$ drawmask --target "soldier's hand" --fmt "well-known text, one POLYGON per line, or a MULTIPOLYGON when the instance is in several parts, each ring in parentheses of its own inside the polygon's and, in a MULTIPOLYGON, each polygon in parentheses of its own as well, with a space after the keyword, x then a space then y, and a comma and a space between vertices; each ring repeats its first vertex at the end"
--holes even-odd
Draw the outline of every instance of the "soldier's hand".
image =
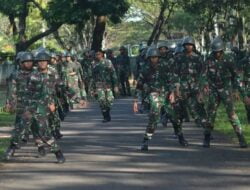
POLYGON ((79 104, 80 106, 80 108, 86 108, 87 106, 87 101, 84 100, 80 100, 79 104))
POLYGON ((5 112, 7 112, 11 113, 13 109, 11 105, 12 104, 6 103, 5 107, 4 108, 5 112))
POLYGON ((24 119, 28 120, 32 118, 32 114, 28 111, 26 111, 23 115, 24 119))
POLYGON ((245 96, 244 101, 245 104, 250 106, 250 97, 246 97, 245 96))
POLYGON ((56 107, 54 103, 49 105, 49 109, 51 112, 55 112, 56 111, 56 107))
POLYGON ((119 94, 119 89, 120 88, 116 87, 115 86, 114 91, 117 97, 119 94))
POLYGON ((176 101, 175 93, 173 92, 172 91, 168 98, 171 104, 174 104, 176 101))
POLYGON ((233 98, 235 101, 239 101, 240 100, 240 96, 238 92, 233 92, 233 98))
POLYGON ((204 91, 203 89, 205 95, 209 95, 209 86, 208 85, 204 87, 204 91))
POLYGON ((136 100, 133 105, 133 111, 134 113, 138 113, 138 104, 136 100))
POLYGON ((202 93, 199 93, 197 96, 197 101, 200 103, 204 102, 204 97, 202 93))

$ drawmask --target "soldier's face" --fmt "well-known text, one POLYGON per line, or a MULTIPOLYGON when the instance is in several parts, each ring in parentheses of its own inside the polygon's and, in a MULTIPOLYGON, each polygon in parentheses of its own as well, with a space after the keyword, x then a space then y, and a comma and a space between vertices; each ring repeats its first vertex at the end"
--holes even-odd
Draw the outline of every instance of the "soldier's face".
POLYGON ((216 60, 217 59, 221 59, 222 55, 223 55, 223 51, 219 51, 214 53, 215 55, 216 60))
POLYGON ((71 61, 71 57, 67 56, 66 59, 67 61, 71 61))
POLYGON ((46 70, 48 66, 48 61, 39 61, 38 64, 38 68, 41 70, 46 70))
POLYGON ((166 55, 166 54, 168 51, 169 50, 165 47, 163 47, 159 48, 159 50, 161 55, 166 55))
POLYGON ((26 70, 31 70, 33 66, 33 62, 31 61, 27 61, 22 64, 22 68, 26 70))
POLYGON ((187 53, 193 52, 193 50, 194 48, 192 44, 186 44, 185 47, 187 53))
POLYGON ((155 65, 156 64, 159 62, 159 57, 155 56, 151 57, 150 56, 150 60, 151 64, 155 65))
POLYGON ((57 64, 57 60, 54 58, 52 58, 51 61, 52 64, 57 64))
POLYGON ((104 56, 102 52, 97 52, 95 56, 97 60, 99 60, 103 59, 104 56))

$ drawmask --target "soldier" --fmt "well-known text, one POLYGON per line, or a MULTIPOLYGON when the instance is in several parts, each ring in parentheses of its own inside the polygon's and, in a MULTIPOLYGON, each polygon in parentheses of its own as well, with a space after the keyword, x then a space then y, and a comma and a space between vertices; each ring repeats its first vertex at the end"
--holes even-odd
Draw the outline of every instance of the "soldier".
POLYGON ((27 85, 31 75, 33 66, 33 56, 31 53, 27 52, 23 52, 21 56, 20 57, 20 70, 19 70, 14 73, 9 81, 11 87, 7 92, 7 97, 6 108, 7 106, 8 110, 12 110, 15 109, 16 116, 15 123, 15 127, 12 133, 12 136, 10 141, 10 145, 7 151, 6 152, 6 159, 9 160, 11 156, 13 156, 15 152, 16 149, 19 148, 22 139, 26 138, 29 133, 29 129, 27 125, 25 125, 25 113, 28 109, 29 101, 28 87, 27 85))
POLYGON ((176 92, 178 97, 187 104, 190 109, 190 111, 196 115, 195 120, 198 126, 205 127, 207 116, 203 101, 202 100, 202 95, 203 89, 201 89, 201 85, 206 81, 204 64, 201 56, 195 53, 196 51, 195 40, 191 37, 186 37, 183 42, 184 52, 179 56, 175 58, 175 77, 176 87, 177 91, 176 92))
MULTIPOLYGON (((185 121, 186 122, 190 122, 189 114, 188 112, 189 106, 187 102, 183 100, 181 101, 180 101, 182 116, 182 117, 185 121)), ((182 45, 183 44, 177 44, 177 45, 174 52, 174 59, 177 59, 177 57, 181 56, 182 52, 183 54, 184 49, 182 45)))
POLYGON ((108 49, 107 51, 106 49, 106 58, 110 60, 112 63, 116 71, 116 74, 118 72, 118 68, 117 64, 116 60, 117 61, 115 57, 112 49, 108 49))
MULTIPOLYGON (((239 64, 239 71, 242 76, 243 87, 244 87, 246 94, 246 96, 250 97, 250 54, 246 55, 243 59, 239 61, 238 66, 239 64)), ((248 123, 250 123, 250 104, 245 101, 245 106, 247 114, 248 123)))
POLYGON ((89 50, 84 53, 84 57, 82 61, 81 62, 82 67, 86 76, 84 81, 85 85, 85 89, 88 96, 89 97, 91 96, 90 91, 91 91, 90 87, 92 86, 92 73, 94 57, 92 54, 94 54, 89 50))
MULTIPOLYGON (((146 55, 148 50, 148 47, 145 47, 141 52, 140 56, 141 58, 139 63, 137 63, 136 78, 137 81, 139 77, 142 73, 144 66, 145 68, 148 63, 148 59, 147 61, 146 55)), ((147 96, 143 88, 142 90, 138 91, 137 94, 138 98, 139 98, 141 103, 139 109, 139 113, 143 113, 144 111, 148 111, 149 109, 149 102, 147 100, 146 96, 147 96)))
MULTIPOLYGON (((174 58, 173 57, 173 55, 172 51, 169 50, 168 43, 164 41, 164 42, 159 43, 157 46, 159 50, 161 57, 160 55, 160 60, 161 64, 162 64, 166 65, 164 66, 170 68, 172 67, 172 62, 170 65, 170 59, 174 58)), ((166 111, 163 106, 161 112, 161 122, 165 128, 166 126, 167 128, 167 124, 168 120, 166 111)), ((171 71, 170 73, 166 73, 167 75, 171 74, 171 71)))
POLYGON ((118 55, 116 60, 118 67, 118 75, 120 83, 122 88, 122 93, 120 93, 124 96, 131 96, 130 86, 129 79, 129 78, 131 74, 130 59, 128 55, 127 49, 123 46, 121 47, 120 48, 120 55, 118 55))
POLYGON ((173 57, 173 52, 169 49, 168 44, 167 42, 162 42, 158 44, 158 48, 159 50, 161 55, 161 59, 165 59, 167 61, 171 58, 173 57))
POLYGON ((81 98, 79 102, 81 108, 84 108, 86 106, 87 96, 86 90, 85 87, 85 80, 87 80, 87 71, 83 70, 82 65, 81 67, 81 63, 78 62, 78 59, 76 55, 74 55, 73 57, 72 55, 72 60, 75 64, 76 69, 78 78, 78 85, 80 89, 80 94, 81 98))
POLYGON ((117 76, 114 68, 110 60, 104 58, 104 53, 101 49, 96 52, 96 63, 93 69, 93 75, 94 85, 93 89, 96 91, 94 92, 97 96, 97 99, 100 105, 101 110, 104 118, 103 122, 107 122, 111 121, 110 111, 114 100, 114 96, 112 91, 112 87, 113 83, 115 87, 114 89, 116 94, 118 91, 117 76))
POLYGON ((207 87, 206 88, 209 93, 209 97, 207 109, 208 117, 207 125, 205 127, 204 138, 204 142, 203 147, 210 147, 210 141, 211 133, 213 129, 217 110, 221 102, 224 104, 229 119, 238 137, 239 143, 241 148, 246 148, 247 146, 242 130, 240 121, 235 111, 234 103, 232 97, 232 92, 236 87, 240 91, 244 101, 249 103, 249 99, 246 95, 244 90, 240 84, 240 79, 236 71, 236 67, 234 63, 233 64, 233 59, 229 59, 224 56, 224 45, 222 40, 219 37, 213 40, 211 47, 212 51, 206 62, 207 87))
MULTIPOLYGON (((60 99, 61 97, 67 93, 61 88, 65 86, 59 76, 59 65, 57 61, 57 57, 55 53, 51 53, 50 58, 51 58, 50 63, 50 64, 48 67, 49 71, 48 72, 52 74, 53 73, 54 73, 55 85, 55 89, 56 91, 54 99, 55 98, 56 111, 52 113, 50 113, 49 118, 49 126, 51 127, 53 136, 56 138, 54 139, 61 139, 63 136, 60 131, 61 129, 61 120, 63 121, 65 117, 66 113, 63 112, 63 108, 60 99)), ((48 57, 46 58, 45 56, 44 59, 49 59, 49 55, 45 54, 43 55, 48 57)))
POLYGON ((66 52, 64 56, 66 60, 63 64, 62 71, 62 76, 64 83, 68 88, 73 89, 75 94, 75 98, 70 100, 68 100, 68 102, 71 108, 73 108, 73 105, 76 103, 80 103, 81 98, 81 90, 79 86, 79 72, 78 68, 79 69, 76 65, 72 60, 72 56, 70 53, 66 52))
POLYGON ((30 126, 35 126, 35 140, 38 147, 38 150, 41 156, 45 156, 46 152, 45 147, 49 147, 51 152, 55 153, 58 163, 64 163, 65 159, 61 150, 56 141, 52 135, 52 130, 50 126, 49 128, 48 121, 48 116, 56 111, 56 104, 55 100, 56 94, 56 81, 57 79, 55 73, 49 71, 48 66, 50 60, 50 56, 45 52, 39 52, 35 58, 37 62, 38 66, 38 70, 32 73, 29 81, 28 88, 30 96, 30 100, 29 109, 25 116, 31 120, 30 126))
MULTIPOLYGON (((156 48, 150 48, 147 53, 147 58, 149 62, 143 69, 142 73, 138 79, 137 88, 138 91, 145 90, 148 101, 149 99, 150 107, 149 120, 148 125, 146 130, 141 148, 142 151, 148 151, 148 144, 152 137, 154 133, 158 123, 160 119, 160 113, 163 106, 168 113, 173 125, 173 126, 177 134, 179 139, 179 143, 183 146, 187 146, 188 142, 184 138, 181 127, 181 121, 175 109, 175 103, 173 97, 174 86, 171 80, 172 77, 169 77, 169 71, 166 65, 160 63, 160 51, 156 48)), ((137 97, 134 102, 134 113, 138 112, 138 108, 137 104, 138 100, 137 101, 137 97)))
POLYGON ((142 66, 145 61, 145 57, 147 49, 147 48, 146 46, 142 46, 141 48, 140 46, 139 53, 139 54, 136 58, 136 67, 135 78, 137 81, 138 76, 139 78, 141 67, 142 69, 142 66))

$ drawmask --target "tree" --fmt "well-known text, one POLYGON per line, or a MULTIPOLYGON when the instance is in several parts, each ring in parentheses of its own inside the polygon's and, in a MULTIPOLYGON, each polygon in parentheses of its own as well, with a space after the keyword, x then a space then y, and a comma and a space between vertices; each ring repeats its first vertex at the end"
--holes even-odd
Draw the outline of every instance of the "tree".
POLYGON ((89 18, 87 9, 82 10, 78 7, 74 0, 47 0, 43 1, 29 0, 2 0, 0 7, 0 12, 7 16, 11 25, 13 37, 15 39, 16 51, 23 51, 27 49, 31 45, 38 40, 55 32, 65 23, 73 24, 81 22, 89 18), (47 27, 43 32, 39 31, 29 38, 27 36, 27 30, 28 32, 27 24, 27 20, 30 15, 30 13, 35 9, 39 10, 41 16, 46 23, 47 27))
POLYGON ((105 31, 107 20, 109 20, 114 23, 118 23, 121 22, 121 18, 122 18, 129 8, 129 4, 127 0, 118 0, 120 1, 115 0, 111 0, 103 2, 102 0, 86 1, 78 0, 78 4, 82 7, 89 7, 91 11, 91 14, 95 16, 96 17, 95 22, 95 27, 93 33, 93 41, 91 47, 92 50, 97 50, 102 48, 103 35, 105 31))

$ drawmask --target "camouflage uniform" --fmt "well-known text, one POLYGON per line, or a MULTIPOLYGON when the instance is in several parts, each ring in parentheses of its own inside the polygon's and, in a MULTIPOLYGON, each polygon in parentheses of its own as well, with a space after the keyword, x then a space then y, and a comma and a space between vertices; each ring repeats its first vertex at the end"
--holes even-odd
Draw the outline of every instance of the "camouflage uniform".
MULTIPOLYGON (((182 132, 181 125, 181 121, 177 111, 176 110, 176 106, 171 104, 168 100, 168 97, 174 89, 174 85, 172 85, 172 80, 171 73, 168 67, 165 63, 158 63, 158 65, 154 66, 152 64, 144 65, 143 70, 138 79, 137 87, 137 91, 144 90, 146 94, 146 98, 147 98, 150 105, 149 120, 147 128, 145 134, 142 146, 142 150, 148 150, 148 143, 154 133, 155 130, 160 119, 161 109, 164 107, 172 123, 175 130, 178 135, 180 144, 186 147, 187 142, 184 138, 182 132)), ((160 56, 158 49, 154 48, 149 49, 148 56, 149 59, 152 56, 160 56)))
POLYGON ((122 90, 122 95, 126 96, 127 95, 131 95, 129 79, 129 77, 131 73, 130 63, 130 59, 126 51, 127 51, 125 47, 121 47, 120 50, 124 51, 124 53, 117 56, 116 61, 118 68, 118 75, 122 90))
MULTIPOLYGON (((243 86, 246 94, 246 96, 250 97, 250 55, 247 55, 246 57, 239 61, 238 66, 239 64, 239 70, 242 77, 243 86)), ((247 113, 248 122, 250 123, 250 105, 245 105, 247 113)))
POLYGON ((205 128, 205 133, 204 146, 209 148, 210 144, 209 143, 211 132, 213 129, 217 110, 221 102, 224 104, 229 120, 235 131, 239 139, 241 147, 245 147, 246 145, 244 138, 242 134, 242 129, 240 121, 236 113, 235 114, 235 109, 234 102, 232 96, 232 92, 235 88, 239 90, 244 98, 245 97, 245 93, 240 84, 240 78, 237 74, 237 70, 235 64, 233 63, 233 59, 228 59, 223 56, 220 60, 215 58, 215 53, 219 52, 223 53, 223 43, 220 38, 216 38, 212 43, 212 49, 213 53, 209 57, 206 62, 206 70, 207 80, 209 88, 209 97, 208 104, 207 108, 208 120, 207 124, 205 128))
POLYGON ((8 91, 8 97, 7 101, 9 105, 15 106, 16 115, 15 122, 15 127, 12 133, 11 141, 11 145, 18 147, 20 144, 21 140, 26 139, 29 134, 29 130, 28 126, 24 124, 24 119, 23 114, 28 110, 27 106, 29 102, 27 84, 31 75, 31 71, 20 70, 15 73, 15 75, 12 75, 11 80, 9 81, 11 84, 11 91, 8 91))
POLYGON ((83 69, 80 63, 76 60, 74 61, 78 77, 78 85, 80 89, 80 95, 82 100, 87 100, 87 95, 85 87, 85 81, 87 77, 87 72, 84 70, 83 69))
POLYGON ((75 96, 74 98, 70 100, 67 98, 64 103, 65 104, 69 103, 72 108, 74 103, 79 103, 79 102, 81 98, 81 90, 79 86, 79 69, 74 62, 71 61, 67 62, 67 61, 62 64, 62 73, 61 77, 63 81, 67 88, 75 90, 74 91, 75 96))
POLYGON ((117 88, 117 76, 114 68, 110 60, 106 59, 103 59, 95 64, 95 66, 93 69, 93 75, 94 85, 93 89, 94 89, 97 95, 97 99, 98 101, 105 120, 106 117, 110 121, 110 117, 109 113, 112 106, 113 105, 114 97, 112 90, 112 85, 114 84, 117 88))
MULTIPOLYGON (((185 52, 176 57, 175 60, 175 75, 174 80, 177 86, 179 86, 180 97, 190 109, 191 113, 195 113, 196 118, 196 121, 199 121, 198 125, 205 128, 207 117, 206 111, 204 106, 204 102, 201 102, 197 99, 201 92, 201 87, 205 85, 204 84, 206 79, 204 61, 203 63, 202 57, 193 52, 189 55, 185 52)), ((195 47, 194 42, 192 38, 187 38, 187 43, 182 45, 190 44, 189 43, 195 47)))

